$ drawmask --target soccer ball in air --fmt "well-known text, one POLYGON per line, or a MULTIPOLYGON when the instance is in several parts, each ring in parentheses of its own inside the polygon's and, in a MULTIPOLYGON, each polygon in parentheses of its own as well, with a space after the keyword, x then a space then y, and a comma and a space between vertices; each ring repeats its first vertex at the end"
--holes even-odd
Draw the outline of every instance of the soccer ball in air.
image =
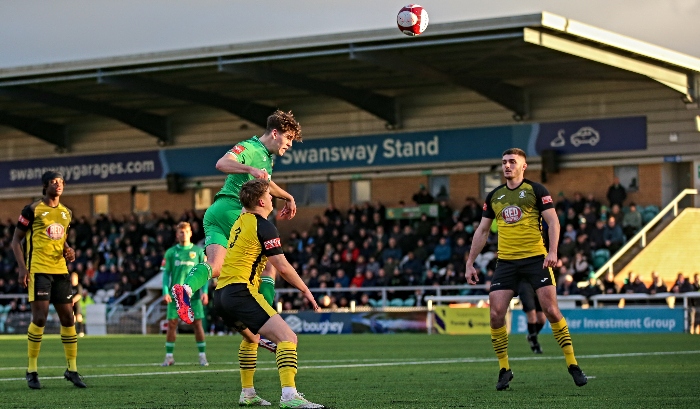
POLYGON ((403 7, 399 12, 397 16, 397 24, 400 31, 409 36, 415 36, 419 35, 427 28, 429 20, 427 12, 422 6, 415 4, 410 4, 403 7))

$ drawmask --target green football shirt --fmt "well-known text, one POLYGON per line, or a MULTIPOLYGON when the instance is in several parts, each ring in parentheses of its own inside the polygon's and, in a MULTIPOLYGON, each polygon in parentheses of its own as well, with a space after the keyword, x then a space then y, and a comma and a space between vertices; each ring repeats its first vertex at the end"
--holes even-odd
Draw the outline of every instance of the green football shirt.
MULTIPOLYGON (((271 177, 273 165, 273 156, 257 136, 253 137, 237 144, 227 152, 233 156, 239 163, 243 164, 266 171, 271 177)), ((253 179, 253 175, 247 174, 229 174, 226 179, 224 184, 220 191, 215 195, 215 200, 221 197, 231 197, 238 206, 238 210, 243 207, 240 203, 239 193, 243 184, 249 180, 253 179)))
MULTIPOLYGON (((162 261, 161 270, 163 273, 163 295, 170 294, 170 290, 174 284, 183 284, 188 273, 196 264, 205 262, 205 254, 203 249, 192 244, 188 246, 183 246, 177 244, 167 250, 162 261)), ((206 285, 199 290, 193 293, 191 298, 194 300, 201 298, 200 292, 208 293, 208 286, 206 285)))

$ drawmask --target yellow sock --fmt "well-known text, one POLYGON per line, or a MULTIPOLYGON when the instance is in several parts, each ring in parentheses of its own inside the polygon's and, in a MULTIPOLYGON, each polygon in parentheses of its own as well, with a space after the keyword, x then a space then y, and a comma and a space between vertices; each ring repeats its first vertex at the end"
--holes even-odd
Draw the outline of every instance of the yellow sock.
POLYGON ((77 372, 77 334, 74 326, 69 327, 65 327, 61 326, 61 339, 64 347, 64 351, 68 366, 68 370, 73 372, 77 372))
POLYGON ((240 345, 238 354, 239 358, 240 371, 242 388, 254 388, 254 376, 256 368, 258 344, 256 343, 250 343, 243 339, 240 345))
POLYGON ((551 325, 554 336, 559 345, 562 349, 566 360, 567 366, 573 365, 577 365, 577 361, 574 355, 574 351, 572 342, 568 328, 565 318, 563 318, 558 322, 554 323, 550 323, 551 325))
POLYGON ((44 330, 44 327, 37 327, 34 323, 30 323, 27 334, 28 340, 28 365, 27 372, 37 372, 38 364, 38 358, 40 351, 44 330))
POLYGON ((508 335, 507 331, 506 326, 497 329, 491 328, 491 335, 492 345, 496 353, 499 363, 500 368, 510 369, 508 359, 507 349, 508 347, 508 335))
POLYGON ((276 361, 279 372, 280 379, 282 387, 295 387, 295 376, 297 372, 297 346, 295 343, 287 341, 282 341, 277 345, 276 356, 276 361))

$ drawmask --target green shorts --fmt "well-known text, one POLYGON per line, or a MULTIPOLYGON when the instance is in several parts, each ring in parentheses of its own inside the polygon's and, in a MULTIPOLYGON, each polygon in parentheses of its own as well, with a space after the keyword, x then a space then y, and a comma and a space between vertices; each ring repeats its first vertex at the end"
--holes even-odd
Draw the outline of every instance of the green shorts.
POLYGON ((232 226, 241 213, 241 207, 234 199, 227 197, 220 197, 209 207, 205 213, 203 220, 203 226, 205 234, 205 248, 211 244, 218 244, 225 248, 228 246, 228 240, 232 226))
MULTIPOLYGON (((201 299, 195 299, 191 301, 191 307, 194 314, 194 320, 200 319, 200 320, 205 318, 204 309, 201 299)), ((167 320, 179 319, 176 307, 176 303, 173 301, 168 304, 167 309, 167 320)))

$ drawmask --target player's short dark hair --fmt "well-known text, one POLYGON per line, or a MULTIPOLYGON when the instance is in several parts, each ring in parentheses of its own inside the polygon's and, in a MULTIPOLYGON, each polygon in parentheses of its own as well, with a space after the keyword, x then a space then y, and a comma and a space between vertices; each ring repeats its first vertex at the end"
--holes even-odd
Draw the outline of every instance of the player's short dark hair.
POLYGON ((294 117, 292 111, 284 112, 280 110, 277 110, 267 118, 266 134, 270 132, 274 129, 283 134, 289 132, 292 140, 302 142, 301 127, 294 117))
POLYGON ((191 232, 191 226, 189 222, 183 221, 181 222, 179 222, 176 226, 176 230, 182 230, 189 229, 191 232))
POLYGON ((502 156, 511 155, 515 155, 523 157, 523 160, 527 158, 525 151, 519 148, 511 148, 506 150, 505 150, 502 155, 502 156))
POLYGON ((65 181, 63 176, 62 173, 55 171, 50 170, 45 172, 44 172, 41 178, 43 190, 42 189, 42 194, 45 195, 46 193, 46 188, 47 188, 50 181, 59 178, 63 180, 65 185, 65 181))
POLYGON ((239 197, 242 205, 247 209, 251 209, 257 206, 257 201, 266 193, 270 183, 264 179, 252 179, 243 184, 240 190, 239 197))

